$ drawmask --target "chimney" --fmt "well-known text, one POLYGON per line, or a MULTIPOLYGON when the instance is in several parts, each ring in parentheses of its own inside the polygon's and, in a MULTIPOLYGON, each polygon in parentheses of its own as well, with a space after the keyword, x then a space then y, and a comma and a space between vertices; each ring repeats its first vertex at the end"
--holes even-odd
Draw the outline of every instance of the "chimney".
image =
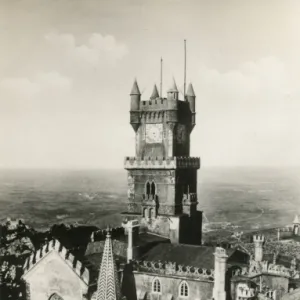
POLYGON ((263 259, 263 244, 265 240, 264 236, 262 235, 254 235, 253 238, 254 246, 255 250, 254 259, 256 262, 261 262, 263 259))
POLYGON ((125 234, 128 235, 127 257, 127 262, 129 263, 136 255, 136 249, 137 251, 136 243, 138 239, 139 231, 139 225, 140 227, 138 220, 130 220, 122 223, 122 227, 123 226, 125 230, 125 234))
POLYGON ((226 298, 225 284, 226 268, 228 255, 226 254, 226 250, 220 247, 216 247, 215 254, 214 252, 215 260, 214 281, 213 296, 214 300, 225 300, 226 298))

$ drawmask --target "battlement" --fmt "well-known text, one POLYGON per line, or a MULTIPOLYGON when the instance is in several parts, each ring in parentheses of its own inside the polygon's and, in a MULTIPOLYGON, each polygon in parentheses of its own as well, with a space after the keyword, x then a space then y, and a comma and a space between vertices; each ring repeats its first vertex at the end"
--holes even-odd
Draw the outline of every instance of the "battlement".
POLYGON ((194 279, 199 280, 205 280, 214 281, 214 270, 189 266, 177 265, 176 262, 172 262, 150 261, 134 261, 134 270, 138 272, 146 272, 164 275, 172 276, 185 277, 194 279))
POLYGON ((62 246, 60 242, 56 240, 52 240, 45 245, 40 249, 30 256, 25 262, 23 268, 25 274, 26 271, 26 273, 30 271, 37 263, 45 257, 52 251, 56 251, 65 261, 82 280, 88 285, 89 283, 89 273, 88 269, 83 266, 81 262, 76 259, 75 258, 72 254, 68 252, 66 248, 62 246))
POLYGON ((265 237, 263 235, 257 234, 253 236, 253 242, 256 243, 263 243, 265 241, 265 237))
POLYGON ((258 262, 252 261, 249 267, 244 267, 240 270, 237 270, 234 276, 240 276, 240 275, 244 276, 248 276, 250 277, 259 275, 264 274, 274 275, 283 277, 290 278, 293 276, 293 271, 281 265, 274 264, 270 263, 267 261, 258 262))
POLYGON ((237 290, 237 295, 238 299, 250 299, 256 296, 255 290, 252 288, 247 288, 239 287, 237 290))
POLYGON ((125 169, 187 169, 192 168, 199 169, 200 167, 200 158, 198 157, 178 157, 162 158, 154 157, 156 158, 147 157, 140 159, 141 158, 131 157, 125 157, 124 165, 125 169))
POLYGON ((282 227, 284 228, 279 228, 278 231, 280 232, 284 232, 282 233, 287 232, 293 232, 293 228, 291 227, 282 227))
POLYGON ((168 100, 165 98, 155 98, 157 99, 147 100, 141 100, 140 105, 140 111, 151 110, 160 110, 167 109, 168 107, 168 100))

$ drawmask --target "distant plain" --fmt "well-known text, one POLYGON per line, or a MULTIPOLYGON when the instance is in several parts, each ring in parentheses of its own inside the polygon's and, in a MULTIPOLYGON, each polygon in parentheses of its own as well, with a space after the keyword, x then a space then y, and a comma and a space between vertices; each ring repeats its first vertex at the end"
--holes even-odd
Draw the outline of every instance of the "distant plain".
MULTIPOLYGON (((126 210, 127 184, 127 171, 116 170, 0 170, 0 217, 3 222, 7 217, 14 218, 22 218, 29 225, 39 230, 43 230, 56 223, 65 223, 92 224, 102 227, 108 225, 115 226, 120 224, 122 217, 119 213, 126 210)), ((198 209, 204 211, 204 224, 212 224, 219 222, 229 222, 243 231, 289 225, 291 223, 295 214, 300 212, 300 169, 250 168, 204 168, 198 172, 198 209)))

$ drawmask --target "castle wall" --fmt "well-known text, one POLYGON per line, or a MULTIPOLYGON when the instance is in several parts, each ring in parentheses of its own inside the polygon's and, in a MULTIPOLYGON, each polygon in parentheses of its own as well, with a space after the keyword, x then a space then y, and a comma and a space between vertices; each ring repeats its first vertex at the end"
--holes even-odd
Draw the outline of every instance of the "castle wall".
POLYGON ((48 300, 52 294, 56 293, 65 300, 82 300, 82 295, 87 292, 87 286, 79 277, 54 250, 42 259, 25 275, 25 279, 29 286, 30 300, 48 300))
POLYGON ((185 280, 188 284, 189 288, 189 295, 188 299, 194 299, 192 300, 203 299, 211 299, 212 297, 213 282, 206 281, 186 280, 183 278, 166 277, 157 275, 141 273, 134 273, 136 289, 139 290, 143 290, 147 292, 147 299, 150 300, 159 299, 158 295, 152 293, 152 283, 155 277, 160 279, 162 291, 162 295, 171 294, 174 300, 178 299, 182 299, 179 293, 179 287, 181 282, 185 280))

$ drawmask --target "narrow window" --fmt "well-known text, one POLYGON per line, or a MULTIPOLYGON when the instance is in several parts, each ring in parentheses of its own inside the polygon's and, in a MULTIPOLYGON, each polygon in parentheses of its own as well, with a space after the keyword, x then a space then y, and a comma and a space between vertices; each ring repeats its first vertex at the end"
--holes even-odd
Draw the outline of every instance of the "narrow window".
POLYGON ((152 197, 154 197, 156 193, 156 189, 155 184, 156 183, 152 182, 151 187, 151 193, 152 197))
POLYGON ((157 278, 156 277, 153 281, 152 288, 152 292, 155 293, 161 293, 161 283, 159 279, 157 278))
POLYGON ((183 281, 180 285, 179 290, 180 297, 187 298, 189 295, 189 290, 187 282, 183 281))
POLYGON ((146 194, 149 198, 150 192, 151 187, 149 182, 147 182, 146 185, 146 194))

